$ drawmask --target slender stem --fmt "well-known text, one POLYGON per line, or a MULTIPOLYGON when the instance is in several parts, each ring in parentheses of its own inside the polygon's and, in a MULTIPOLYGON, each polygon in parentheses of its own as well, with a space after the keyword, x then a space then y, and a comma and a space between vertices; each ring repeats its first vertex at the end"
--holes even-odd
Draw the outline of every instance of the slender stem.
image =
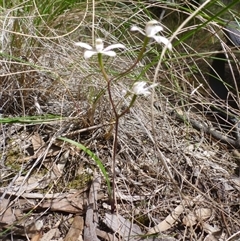
POLYGON ((119 116, 116 116, 115 125, 114 139, 113 144, 113 148, 112 165, 113 171, 112 184, 113 188, 112 193, 111 207, 111 211, 112 213, 115 212, 116 208, 117 201, 116 200, 116 188, 115 184, 116 178, 116 169, 115 171, 116 165, 116 156, 117 150, 118 134, 119 120, 119 116))
POLYGON ((134 104, 137 97, 137 95, 134 95, 128 107, 124 110, 118 115, 119 118, 126 114, 130 109, 133 105, 134 104))
POLYGON ((109 79, 104 67, 102 59, 102 55, 100 52, 98 55, 98 60, 101 71, 104 77, 107 82, 107 86, 109 98, 110 102, 114 112, 115 117, 117 118, 118 114, 117 113, 116 107, 113 100, 111 92, 111 80, 109 79))
POLYGON ((124 76, 130 72, 139 62, 143 57, 143 55, 146 49, 146 47, 149 41, 149 39, 150 38, 146 37, 144 38, 144 42, 141 50, 138 55, 137 59, 134 64, 127 69, 127 70, 120 74, 115 78, 110 81, 116 81, 124 76))
POLYGON ((111 80, 109 80, 108 76, 105 70, 102 59, 102 54, 98 54, 98 60, 101 71, 104 77, 107 82, 107 91, 108 89, 109 100, 113 109, 113 110, 115 117, 115 128, 113 144, 112 157, 112 171, 113 175, 112 180, 112 195, 110 196, 111 210, 113 213, 116 209, 116 186, 115 188, 116 172, 115 168, 116 166, 116 159, 118 135, 119 116, 117 112, 117 110, 112 97, 111 90, 111 80))
POLYGON ((105 80, 108 82, 110 81, 104 67, 102 58, 102 54, 100 53, 98 53, 98 61, 100 68, 101 71, 105 80))

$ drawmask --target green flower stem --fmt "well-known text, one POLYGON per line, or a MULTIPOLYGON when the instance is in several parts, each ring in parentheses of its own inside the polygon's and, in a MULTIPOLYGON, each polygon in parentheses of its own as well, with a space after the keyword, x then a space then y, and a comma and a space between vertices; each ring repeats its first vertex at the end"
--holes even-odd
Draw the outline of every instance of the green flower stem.
POLYGON ((98 55, 98 60, 100 68, 104 78, 107 82, 107 86, 110 102, 112 106, 115 116, 117 117, 118 115, 115 104, 114 104, 111 93, 111 80, 109 79, 107 74, 105 70, 102 58, 102 54, 100 52, 98 55))
POLYGON ((110 81, 106 72, 104 66, 102 58, 102 54, 100 53, 98 53, 98 62, 102 73, 105 80, 108 82, 110 81))
POLYGON ((139 53, 137 60, 135 65, 141 60, 146 49, 146 47, 149 41, 149 37, 145 37, 144 40, 143 46, 140 52, 139 53))
POLYGON ((149 41, 149 37, 146 36, 144 39, 143 45, 141 50, 138 55, 137 59, 133 65, 129 67, 129 68, 114 79, 112 80, 116 81, 124 76, 130 72, 139 62, 143 57, 143 55, 146 49, 146 47, 149 41))
POLYGON ((119 118, 126 114, 130 109, 133 105, 134 104, 137 97, 137 95, 134 95, 132 98, 132 99, 128 107, 124 110, 123 111, 123 112, 118 115, 119 118))

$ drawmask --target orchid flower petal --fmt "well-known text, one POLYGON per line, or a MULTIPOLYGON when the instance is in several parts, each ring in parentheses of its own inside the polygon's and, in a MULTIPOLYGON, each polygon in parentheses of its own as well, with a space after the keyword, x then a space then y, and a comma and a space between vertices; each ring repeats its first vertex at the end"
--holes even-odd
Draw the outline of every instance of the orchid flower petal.
POLYGON ((106 50, 99 52, 101 53, 108 56, 112 57, 116 56, 116 52, 112 51, 104 51, 106 50))
POLYGON ((146 90, 141 93, 141 94, 145 96, 146 97, 150 95, 152 93, 150 91, 146 90))
POLYGON ((93 50, 86 50, 84 53, 84 58, 87 59, 98 53, 97 51, 93 50))
POLYGON ((164 43, 162 44, 166 45, 169 50, 172 50, 172 45, 170 41, 166 38, 161 36, 153 36, 152 39, 153 37, 155 41, 159 43, 164 43))
POLYGON ((155 36, 158 32, 162 31, 164 29, 160 26, 154 26, 146 28, 146 35, 149 37, 155 36))
POLYGON ((104 49, 104 44, 102 39, 98 38, 97 38, 95 42, 95 48, 91 47, 90 45, 86 43, 80 42, 75 43, 76 46, 79 46, 83 48, 87 49, 84 53, 84 58, 87 59, 98 53, 101 54, 113 57, 116 56, 116 52, 110 50, 117 48, 127 48, 122 44, 113 44, 104 49))
POLYGON ((132 88, 133 93, 137 95, 139 95, 143 94, 144 90, 144 86, 146 85, 146 82, 145 82, 141 81, 143 82, 138 82, 134 83, 133 87, 132 88))
POLYGON ((148 21, 146 25, 150 25, 154 26, 155 25, 159 25, 159 22, 158 21, 153 19, 153 20, 148 21))
POLYGON ((89 45, 89 44, 81 42, 77 42, 76 41, 75 46, 79 46, 86 49, 91 50, 93 49, 92 46, 89 45))
POLYGON ((133 25, 132 27, 131 25, 130 31, 137 31, 142 30, 140 28, 135 25, 133 25))
POLYGON ((134 25, 134 26, 131 27, 130 31, 137 31, 141 33, 143 35, 145 35, 145 33, 138 27, 134 25))
POLYGON ((163 27, 159 25, 159 23, 155 20, 151 20, 153 21, 150 21, 147 23, 145 28, 146 36, 151 37, 152 37, 158 33, 159 32, 163 30, 163 27))
POLYGON ((114 44, 110 45, 104 49, 104 52, 107 51, 117 48, 127 48, 122 44, 114 44))
POLYGON ((148 89, 152 89, 156 87, 157 86, 159 85, 156 83, 155 83, 146 88, 148 91, 148 89))
POLYGON ((140 82, 138 82, 134 83, 133 87, 132 88, 132 92, 136 95, 141 95, 148 96, 148 95, 152 93, 149 90, 157 86, 159 84, 155 84, 157 83, 151 85, 148 87, 144 88, 144 87, 146 84, 146 82, 142 81, 140 82))

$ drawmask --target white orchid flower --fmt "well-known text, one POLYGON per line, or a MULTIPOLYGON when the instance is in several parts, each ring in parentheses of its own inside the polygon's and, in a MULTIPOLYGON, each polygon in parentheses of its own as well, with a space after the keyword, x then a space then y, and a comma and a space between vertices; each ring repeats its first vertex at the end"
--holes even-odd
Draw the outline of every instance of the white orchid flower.
POLYGON ((132 26, 130 30, 133 31, 137 31, 146 36, 149 38, 153 38, 157 43, 162 43, 167 46, 168 49, 171 50, 172 50, 172 45, 168 39, 162 36, 155 35, 164 29, 163 28, 163 27, 159 25, 158 21, 154 20, 150 20, 152 21, 147 22, 145 29, 145 33, 144 34, 143 30, 136 26, 132 26))
POLYGON ((125 48, 125 46, 121 44, 114 44, 107 46, 109 47, 104 48, 104 44, 102 39, 98 38, 95 42, 95 50, 93 47, 86 43, 80 42, 76 42, 75 45, 87 49, 84 53, 84 58, 87 59, 93 56, 93 55, 101 53, 101 54, 113 57, 116 56, 116 52, 114 51, 112 51, 112 49, 119 48, 125 48))
POLYGON ((147 87, 145 87, 146 83, 147 82, 141 81, 139 82, 135 82, 132 88, 132 91, 131 92, 136 95, 142 95, 147 96, 151 94, 151 92, 149 90, 156 87, 159 84, 153 84, 147 87))

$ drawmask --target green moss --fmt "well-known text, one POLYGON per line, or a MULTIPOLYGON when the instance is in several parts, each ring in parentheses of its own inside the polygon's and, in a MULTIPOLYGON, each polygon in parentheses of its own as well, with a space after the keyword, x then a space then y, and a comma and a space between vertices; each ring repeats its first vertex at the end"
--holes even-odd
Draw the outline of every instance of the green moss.
POLYGON ((136 220, 138 224, 141 224, 147 227, 150 225, 150 221, 148 215, 144 214, 140 214, 134 218, 136 219, 136 220))
POLYGON ((16 149, 12 148, 14 149, 8 151, 6 157, 5 165, 15 171, 19 171, 21 167, 21 162, 18 162, 19 159, 24 158, 23 154, 21 153, 19 149, 15 148, 16 149))
POLYGON ((80 189, 86 187, 92 179, 92 175, 87 173, 81 173, 83 174, 78 174, 72 181, 68 182, 67 187, 67 188, 72 189, 80 189))

